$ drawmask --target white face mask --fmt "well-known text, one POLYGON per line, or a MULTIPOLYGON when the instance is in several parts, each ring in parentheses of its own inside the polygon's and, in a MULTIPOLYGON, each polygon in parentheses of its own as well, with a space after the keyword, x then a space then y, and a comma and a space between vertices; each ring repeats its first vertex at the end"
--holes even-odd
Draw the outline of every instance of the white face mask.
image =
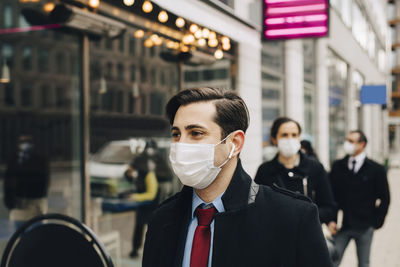
POLYGON ((285 157, 290 157, 295 155, 296 154, 297 154, 301 147, 300 140, 296 138, 283 138, 278 140, 278 149, 281 154, 285 157))
POLYGON ((351 155, 353 155, 355 152, 355 145, 349 142, 350 141, 345 141, 343 145, 343 148, 346 154, 351 155))
POLYGON ((175 173, 183 184, 197 189, 203 189, 209 186, 216 178, 224 165, 231 159, 235 148, 235 144, 232 144, 232 148, 227 160, 218 167, 214 166, 214 151, 215 147, 224 141, 229 135, 217 144, 200 144, 178 143, 172 143, 171 146, 169 158, 173 169, 175 173))

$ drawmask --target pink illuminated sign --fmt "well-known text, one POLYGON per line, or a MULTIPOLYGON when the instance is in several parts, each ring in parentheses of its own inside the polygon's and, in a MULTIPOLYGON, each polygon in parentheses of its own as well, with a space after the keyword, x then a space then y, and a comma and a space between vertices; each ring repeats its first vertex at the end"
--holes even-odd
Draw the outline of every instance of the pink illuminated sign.
POLYGON ((328 31, 328 24, 329 4, 329 0, 264 0, 263 17, 263 36, 264 40, 277 39, 286 39, 310 37, 322 37, 327 35, 328 31))

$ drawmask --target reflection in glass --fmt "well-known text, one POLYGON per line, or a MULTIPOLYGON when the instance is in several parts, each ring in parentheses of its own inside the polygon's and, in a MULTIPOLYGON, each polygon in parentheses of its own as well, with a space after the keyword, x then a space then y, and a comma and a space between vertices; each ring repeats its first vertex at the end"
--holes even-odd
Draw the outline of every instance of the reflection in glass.
POLYGON ((39 71, 45 72, 49 71, 49 53, 47 49, 40 48, 38 54, 38 65, 39 71))
POLYGON ((13 11, 14 13, 13 7, 10 5, 4 5, 3 10, 3 22, 4 28, 12 28, 14 25, 14 16, 13 11))
POLYGON ((345 92, 347 91, 347 64, 336 55, 333 51, 329 50, 328 57, 329 92, 329 119, 330 153, 330 160, 332 161, 338 158, 341 146, 344 141, 346 132, 346 114, 345 105, 347 101, 347 96, 345 92))
POLYGON ((28 71, 32 69, 32 47, 30 46, 26 46, 23 48, 22 55, 22 61, 23 69, 26 71, 28 71))

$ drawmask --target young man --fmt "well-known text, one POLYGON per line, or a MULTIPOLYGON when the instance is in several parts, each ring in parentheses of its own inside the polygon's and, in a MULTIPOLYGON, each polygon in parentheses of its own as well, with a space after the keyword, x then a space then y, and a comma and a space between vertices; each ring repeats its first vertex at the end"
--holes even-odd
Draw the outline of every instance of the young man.
POLYGON ((243 147, 249 120, 247 107, 242 99, 231 91, 227 91, 211 88, 198 88, 179 92, 169 101, 166 108, 172 127, 172 141, 170 158, 173 169, 184 186, 181 192, 163 203, 156 211, 147 231, 143 260, 143 267, 171 266, 194 267, 242 266, 319 267, 330 267, 331 263, 319 222, 317 208, 304 196, 275 187, 257 186, 243 169, 238 155, 243 147))
MULTIPOLYGON (((354 239, 356 243, 359 267, 369 267, 370 251, 374 229, 379 229, 383 225, 385 217, 387 213, 390 200, 389 188, 386 173, 384 167, 366 157, 365 148, 367 143, 367 139, 364 133, 358 129, 350 132, 347 136, 344 145, 344 150, 348 155, 342 159, 335 161, 331 169, 330 178, 334 195, 338 205, 338 209, 343 210, 343 222, 342 227, 335 237, 335 241, 339 256, 338 260, 334 263, 336 267, 340 265, 341 259, 350 240, 354 239)), ((331 231, 336 231, 336 220, 328 225, 331 231)))

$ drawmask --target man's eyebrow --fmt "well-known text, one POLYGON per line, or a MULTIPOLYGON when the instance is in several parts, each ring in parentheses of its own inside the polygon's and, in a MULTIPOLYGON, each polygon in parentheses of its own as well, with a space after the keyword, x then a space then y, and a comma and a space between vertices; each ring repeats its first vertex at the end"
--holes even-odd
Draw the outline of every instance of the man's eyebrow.
MULTIPOLYGON (((186 129, 184 130, 198 129, 202 129, 206 130, 207 128, 198 124, 192 124, 188 125, 184 127, 186 129)), ((180 129, 176 126, 172 126, 171 129, 171 131, 180 131, 180 129)))
POLYGON ((185 125, 185 130, 188 130, 196 128, 205 129, 206 129, 206 127, 196 124, 191 124, 186 126, 185 125))

